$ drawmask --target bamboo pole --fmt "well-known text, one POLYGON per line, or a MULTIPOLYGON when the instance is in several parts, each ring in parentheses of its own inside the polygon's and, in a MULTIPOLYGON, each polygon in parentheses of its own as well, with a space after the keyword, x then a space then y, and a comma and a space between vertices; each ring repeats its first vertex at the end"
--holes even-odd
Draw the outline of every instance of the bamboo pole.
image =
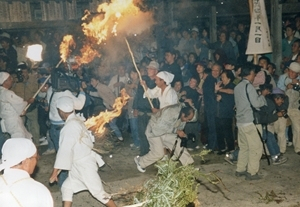
MULTIPOLYGON (((37 91, 32 98, 35 98, 45 85, 47 82, 51 77, 51 75, 49 75, 37 91)), ((32 104, 28 104, 24 109, 22 113, 22 115, 24 115, 30 106, 32 104)), ((59 66, 63 61, 62 58, 58 63, 55 68, 58 68, 59 66)))
MULTIPOLYGON (((139 76, 140 82, 142 82, 143 81, 139 70, 138 69, 136 64, 135 61, 133 54, 133 53, 128 42, 126 38, 125 37, 125 41, 126 43, 131 56, 134 66, 139 76)), ((151 108, 155 108, 154 107, 149 97, 149 95, 144 85, 142 83, 141 85, 143 88, 145 92, 145 94, 148 100, 151 107, 151 108)))

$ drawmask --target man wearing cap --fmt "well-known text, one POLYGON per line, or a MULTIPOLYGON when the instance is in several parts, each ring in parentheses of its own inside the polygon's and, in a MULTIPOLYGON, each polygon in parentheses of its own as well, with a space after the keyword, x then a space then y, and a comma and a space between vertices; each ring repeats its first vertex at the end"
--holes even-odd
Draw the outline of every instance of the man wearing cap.
MULTIPOLYGON (((12 88, 16 95, 26 100, 34 96, 34 95, 38 90, 39 89, 36 75, 32 74, 27 65, 25 62, 22 62, 18 64, 18 69, 20 69, 22 73, 22 79, 24 79, 20 82, 15 83, 12 88)), ((40 133, 38 121, 38 114, 36 106, 34 102, 28 109, 26 114, 23 118, 25 125, 29 132, 32 134, 33 140, 36 146, 40 145, 39 144, 40 133)))
POLYGON ((91 133, 86 127, 82 119, 74 114, 74 103, 72 98, 68 97, 60 97, 57 102, 57 109, 61 119, 65 121, 65 124, 60 133, 59 147, 50 181, 57 181, 57 175, 59 174, 59 170, 69 170, 69 176, 64 182, 61 188, 64 207, 70 207, 72 204, 72 200, 73 194, 87 189, 94 197, 107 206, 112 207, 116 206, 111 197, 111 196, 104 191, 101 180, 98 174, 98 167, 105 165, 100 155, 96 154, 93 150, 93 146, 94 138, 91 133))
POLYGON ((286 151, 286 145, 287 141, 285 136, 285 132, 288 115, 287 116, 287 111, 289 103, 289 99, 288 98, 285 94, 285 92, 278 88, 274 88, 272 92, 274 103, 275 101, 276 106, 276 110, 279 112, 281 112, 280 116, 278 116, 278 120, 274 122, 274 131, 277 135, 278 145, 280 149, 280 153, 284 154, 286 151))
POLYGON ((189 51, 191 52, 195 52, 197 55, 198 57, 201 53, 201 43, 199 39, 199 30, 198 28, 194 26, 191 30, 191 43, 194 49, 194 50, 189 51))
POLYGON ((27 104, 33 103, 35 99, 30 98, 25 102, 21 97, 17 96, 14 92, 10 90, 13 84, 13 79, 8 73, 4 72, 0 72, 0 118, 2 118, 1 123, 1 128, 3 132, 9 133, 12 138, 24 137, 25 138, 31 139, 32 135, 27 131, 25 127, 22 119, 20 116, 23 112, 23 111, 27 104))
MULTIPOLYGON (((163 108, 167 106, 175 104, 178 102, 178 98, 176 92, 171 86, 171 82, 173 81, 174 75, 170 73, 165 71, 161 71, 156 75, 155 79, 156 87, 152 89, 148 89, 147 86, 144 81, 142 82, 147 90, 147 92, 150 98, 158 98, 160 103, 160 108, 163 108)), ((154 113, 158 111, 158 109, 154 108, 152 108, 152 112, 154 113)))
POLYGON ((285 92, 289 99, 288 114, 290 118, 292 123, 293 141, 294 149, 296 153, 300 155, 300 112, 299 108, 300 106, 299 102, 300 98, 299 93, 299 87, 300 83, 298 78, 300 71, 300 64, 296 62, 292 62, 289 67, 288 74, 288 78, 290 79, 290 83, 287 84, 285 92))
POLYGON ((34 171, 37 161, 38 157, 37 150, 35 146, 32 141, 24 138, 14 138, 6 141, 2 149, 2 164, 0 164, 0 172, 4 169, 4 173, 0 177, 0 206, 3 207, 48 207, 53 207, 53 200, 51 194, 47 188, 42 184, 34 180, 30 176, 34 171))
POLYGON ((186 146, 181 145, 182 139, 186 139, 187 137, 183 130, 185 126, 186 122, 196 121, 197 117, 196 114, 195 109, 188 105, 185 105, 181 103, 176 104, 172 105, 160 109, 158 113, 152 114, 145 133, 149 142, 150 146, 150 151, 146 155, 142 156, 136 156, 134 160, 137 166, 137 169, 141 172, 145 172, 146 167, 163 158, 164 154, 164 147, 174 151, 174 155, 180 160, 183 166, 191 164, 195 162, 186 149, 186 146))
MULTIPOLYGON (((138 117, 138 131, 140 142, 140 156, 142 156, 148 153, 149 149, 149 145, 145 132, 148 123, 152 112, 150 104, 148 100, 144 95, 144 90, 141 84, 139 83, 137 90, 136 95, 134 99, 133 106, 134 112, 133 112, 135 117, 138 117)), ((147 67, 147 77, 146 75, 142 76, 142 78, 149 89, 151 89, 155 88, 155 78, 159 70, 159 64, 155 61, 151 61, 147 67)), ((155 108, 159 108, 159 102, 157 98, 151 100, 155 108)))

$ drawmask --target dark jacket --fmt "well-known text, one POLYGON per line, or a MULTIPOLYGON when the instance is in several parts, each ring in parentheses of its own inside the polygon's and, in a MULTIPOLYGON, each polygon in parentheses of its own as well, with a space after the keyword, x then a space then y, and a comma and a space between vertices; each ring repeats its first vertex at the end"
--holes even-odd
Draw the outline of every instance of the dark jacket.
POLYGON ((267 97, 266 96, 267 106, 264 106, 260 108, 260 110, 266 117, 267 115, 267 119, 269 124, 274 122, 278 120, 277 110, 276 109, 276 105, 273 100, 267 97))
POLYGON ((181 90, 186 92, 185 98, 186 96, 186 99, 192 99, 195 108, 199 108, 199 94, 196 89, 192 89, 192 88, 188 86, 184 86, 186 87, 182 87, 184 88, 181 90))
MULTIPOLYGON (((220 93, 217 94, 222 96, 221 100, 218 102, 217 103, 217 111, 216 116, 219 118, 233 118, 234 114, 234 109, 235 103, 234 98, 234 94, 220 93)), ((233 90, 235 86, 232 82, 231 82, 222 88, 225 89, 231 89, 233 90)))
POLYGON ((204 111, 208 114, 215 116, 217 106, 216 95, 214 92, 215 88, 215 84, 217 83, 217 79, 215 78, 210 74, 211 75, 208 75, 203 84, 203 91, 204 107, 204 111))
MULTIPOLYGON (((139 84, 137 90, 136 95, 134 99, 132 108, 135 109, 136 109, 141 112, 148 113, 152 113, 150 104, 147 98, 145 97, 144 99, 144 91, 143 87, 139 84)), ((152 89, 156 86, 155 81, 156 80, 151 80, 149 77, 149 76, 144 75, 146 76, 142 76, 142 78, 146 83, 148 87, 148 88, 152 89)), ((152 102, 154 106, 154 108, 159 108, 159 103, 158 99, 154 98, 156 99, 152 99, 152 102)))
POLYGON ((171 84, 173 88, 175 82, 179 80, 179 81, 183 81, 182 79, 182 75, 180 67, 177 63, 174 62, 174 63, 170 65, 168 64, 164 64, 161 70, 162 71, 166 71, 174 75, 174 78, 171 84))
POLYGON ((236 61, 236 57, 234 53, 233 46, 230 41, 226 41, 222 44, 220 41, 217 41, 217 42, 209 44, 209 46, 210 48, 215 50, 220 49, 222 49, 225 53, 229 61, 230 60, 235 62, 236 61))

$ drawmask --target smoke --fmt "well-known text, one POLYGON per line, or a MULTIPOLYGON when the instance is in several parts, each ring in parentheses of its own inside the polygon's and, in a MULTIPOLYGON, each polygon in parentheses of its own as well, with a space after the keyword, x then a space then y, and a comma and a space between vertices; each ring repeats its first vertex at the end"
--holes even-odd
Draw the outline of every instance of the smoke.
POLYGON ((136 15, 129 15, 119 21, 119 23, 117 27, 119 33, 124 33, 127 35, 137 34, 141 34, 142 32, 150 29, 155 23, 154 19, 153 18, 153 14, 150 12, 140 12, 136 15))

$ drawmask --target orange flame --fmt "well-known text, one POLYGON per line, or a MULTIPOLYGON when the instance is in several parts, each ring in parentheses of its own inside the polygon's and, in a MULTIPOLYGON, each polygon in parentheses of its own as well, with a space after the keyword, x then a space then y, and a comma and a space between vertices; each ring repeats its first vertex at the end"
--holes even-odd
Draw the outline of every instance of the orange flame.
POLYGON ((63 40, 60 45, 60 52, 61 56, 60 56, 63 61, 65 62, 67 58, 71 52, 76 46, 76 44, 74 40, 72 35, 65 35, 63 38, 63 40))
MULTIPOLYGON (((139 9, 133 4, 133 0, 112 0, 111 3, 104 3, 98 6, 97 10, 99 14, 92 18, 91 22, 82 24, 84 34, 88 37, 91 37, 96 39, 97 40, 97 44, 99 44, 104 40, 106 40, 107 34, 108 31, 112 31, 113 34, 116 35, 118 20, 119 18, 125 14, 131 14, 138 13, 139 9)), ((88 11, 85 16, 81 20, 85 20, 89 18, 91 14, 88 11)))
POLYGON ((101 56, 98 52, 98 51, 93 48, 92 47, 90 44, 86 44, 80 49, 81 55, 82 56, 76 56, 75 59, 76 57, 76 61, 79 65, 84 64, 86 64, 92 61, 95 57, 99 57, 101 56))
MULTIPOLYGON (((87 40, 84 45, 80 50, 81 53, 80 56, 76 56, 76 61, 79 65, 84 64, 90 63, 95 57, 101 57, 97 50, 97 46, 99 46, 103 41, 107 39, 109 30, 115 37, 117 34, 117 28, 119 19, 122 17, 129 14, 131 15, 139 13, 139 8, 134 5, 132 0, 111 0, 111 3, 103 3, 98 6, 97 10, 98 14, 92 14, 87 10, 82 18, 83 21, 86 21, 81 25, 84 34, 87 40)), ((66 35, 63 40, 60 46, 60 52, 62 60, 65 62, 68 57, 76 45, 71 35, 66 35)))
POLYGON ((101 113, 97 116, 94 116, 88 119, 85 123, 86 127, 91 130, 95 132, 95 133, 102 134, 104 133, 105 129, 104 125, 109 122, 116 117, 120 116, 121 112, 122 114, 122 109, 127 103, 130 97, 126 92, 125 88, 124 90, 123 88, 120 93, 121 93, 121 96, 117 98, 116 98, 115 102, 113 106, 113 110, 111 111, 99 112, 101 113))

